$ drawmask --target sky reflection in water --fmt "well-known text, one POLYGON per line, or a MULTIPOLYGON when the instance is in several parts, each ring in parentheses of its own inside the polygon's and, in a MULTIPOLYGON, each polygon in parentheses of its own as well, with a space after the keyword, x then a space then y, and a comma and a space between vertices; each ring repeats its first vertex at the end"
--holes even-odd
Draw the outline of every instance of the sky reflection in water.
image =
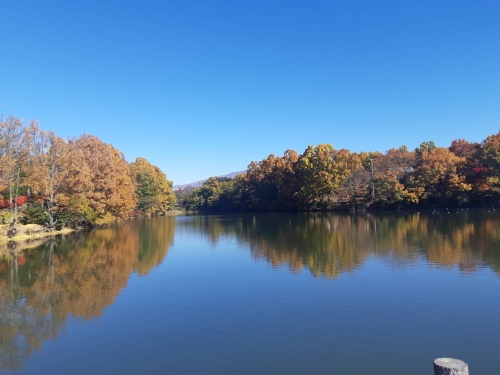
POLYGON ((142 373, 165 372, 180 374, 220 374, 393 373, 397 367, 409 374, 432 373, 432 359, 450 355, 466 360, 474 373, 497 373, 500 369, 500 361, 495 359, 500 333, 500 214, 493 212, 461 212, 457 213, 367 214, 258 214, 153 218, 129 221, 113 227, 59 238, 32 250, 4 249, 0 259, 0 369, 20 373, 142 373))

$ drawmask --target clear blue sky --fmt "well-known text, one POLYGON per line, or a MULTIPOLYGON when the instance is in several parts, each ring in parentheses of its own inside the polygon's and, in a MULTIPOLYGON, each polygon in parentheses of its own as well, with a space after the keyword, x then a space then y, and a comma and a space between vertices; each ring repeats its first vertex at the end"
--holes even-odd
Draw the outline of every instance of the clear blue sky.
POLYGON ((92 133, 122 151, 130 162, 140 156, 159 166, 176 185, 244 169, 253 160, 261 160, 271 153, 282 155, 287 148, 301 153, 309 144, 332 143, 336 149, 347 148, 353 151, 385 150, 405 144, 412 149, 427 139, 446 147, 457 137, 479 142, 500 129, 500 1, 462 0, 278 1, 269 0, 207 1, 43 1, 3 0, 0 9, 0 113, 40 121, 41 127, 66 137, 92 133))

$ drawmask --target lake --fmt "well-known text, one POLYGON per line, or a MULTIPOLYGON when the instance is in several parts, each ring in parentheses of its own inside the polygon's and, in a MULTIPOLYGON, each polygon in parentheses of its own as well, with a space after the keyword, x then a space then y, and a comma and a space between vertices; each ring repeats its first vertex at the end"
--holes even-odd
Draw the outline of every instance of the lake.
POLYGON ((248 214, 165 217, 131 220, 109 228, 77 233, 53 240, 39 247, 0 255, 0 371, 22 374, 382 374, 433 375, 432 362, 437 357, 454 357, 468 362, 472 374, 499 374, 500 367, 500 212, 447 210, 437 212, 248 214))

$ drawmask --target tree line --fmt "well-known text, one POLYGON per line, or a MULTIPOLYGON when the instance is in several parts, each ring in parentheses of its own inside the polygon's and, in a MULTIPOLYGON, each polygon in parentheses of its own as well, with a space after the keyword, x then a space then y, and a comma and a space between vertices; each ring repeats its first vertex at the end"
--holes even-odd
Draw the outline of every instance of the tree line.
POLYGON ((203 211, 296 211, 350 209, 384 209, 421 207, 476 206, 497 205, 500 194, 500 133, 489 136, 480 143, 459 139, 453 141, 449 147, 437 147, 433 141, 424 142, 412 152, 405 146, 390 149, 384 153, 376 152, 352 152, 346 149, 335 150, 331 144, 310 145, 300 156, 295 150, 286 150, 283 156, 270 155, 264 160, 249 163, 246 174, 239 175, 235 179, 210 177, 202 186, 188 193, 182 190, 176 191, 179 203, 188 210, 203 211))
POLYGON ((98 137, 85 134, 69 140, 58 137, 54 132, 41 130, 37 122, 33 121, 26 125, 18 118, 9 116, 0 118, 0 199, 3 207, 8 206, 9 214, 2 216, 3 220, 8 217, 13 228, 21 220, 46 225, 50 228, 66 226, 99 225, 107 224, 119 219, 127 219, 131 214, 140 215, 159 215, 175 205, 175 196, 172 189, 172 183, 161 170, 143 158, 137 158, 135 162, 128 163, 122 153, 111 145, 103 142, 98 137), (20 216, 21 205, 23 212, 20 216))

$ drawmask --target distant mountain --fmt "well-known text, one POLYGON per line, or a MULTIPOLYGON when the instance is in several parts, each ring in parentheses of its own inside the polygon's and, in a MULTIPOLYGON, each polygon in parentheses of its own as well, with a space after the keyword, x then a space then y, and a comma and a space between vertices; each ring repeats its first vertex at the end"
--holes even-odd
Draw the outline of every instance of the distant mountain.
MULTIPOLYGON (((208 178, 206 179, 186 184, 180 185, 174 185, 173 188, 175 190, 179 189, 183 189, 187 187, 192 187, 194 188, 202 186, 204 182, 208 180, 208 178)), ((222 177, 233 178, 241 174, 246 174, 246 171, 241 171, 237 172, 233 172, 225 175, 215 176, 216 177, 222 177)))

